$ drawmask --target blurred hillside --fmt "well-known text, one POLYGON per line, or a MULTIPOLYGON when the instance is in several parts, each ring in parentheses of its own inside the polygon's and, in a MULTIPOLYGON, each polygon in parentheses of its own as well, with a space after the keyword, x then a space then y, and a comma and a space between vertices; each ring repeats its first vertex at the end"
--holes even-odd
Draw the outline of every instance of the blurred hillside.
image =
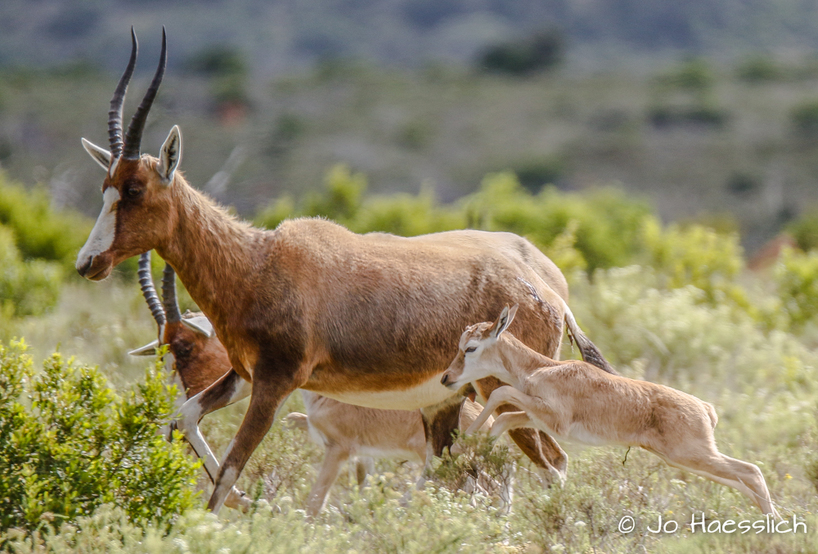
POLYGON ((6 0, 0 4, 0 167, 25 185, 45 185, 57 206, 75 207, 92 217, 99 210, 101 172, 78 145, 81 136, 105 146, 107 102, 129 53, 128 26, 132 23, 140 34, 140 61, 125 112, 128 118, 144 90, 158 54, 160 24, 168 25, 171 64, 146 130, 142 149, 155 154, 171 125, 180 124, 184 138, 183 168, 192 182, 250 218, 283 193, 299 198, 320 188, 324 173, 339 162, 367 175, 371 193, 428 191, 446 203, 475 191, 486 172, 513 170, 532 193, 548 183, 572 192, 611 184, 653 204, 664 221, 699 221, 724 230, 739 230, 750 253, 818 202, 818 59, 812 54, 818 32, 818 5, 788 1, 738 4, 712 1, 635 3, 628 0, 498 1, 362 0, 340 3, 323 1, 184 1, 6 0))
MULTIPOLYGON (((674 64, 641 77, 629 72, 577 75, 565 69, 518 79, 470 70, 444 67, 397 71, 350 63, 322 64, 312 71, 271 80, 251 79, 236 68, 209 73, 183 69, 169 72, 149 121, 143 143, 144 150, 155 154, 173 123, 181 125, 184 142, 183 168, 191 182, 249 217, 285 192, 300 198, 305 192, 320 189, 324 172, 338 162, 367 175, 373 193, 432 191, 440 201, 449 202, 475 190, 485 173, 511 169, 532 192, 549 183, 574 192, 611 183, 653 204, 663 220, 697 220, 724 229, 739 229, 750 252, 818 200, 818 68, 810 58, 788 63, 769 58, 753 58, 730 65, 697 60, 674 64)), ((0 74, 0 165, 22 183, 46 185, 57 205, 75 207, 94 217, 99 208, 102 173, 81 148, 79 137, 106 145, 106 112, 116 76, 77 67, 52 71, 7 70, 0 74)), ((136 79, 125 112, 131 114, 149 77, 136 79)))
MULTIPOLYGON (((803 49, 818 47, 818 4, 793 0, 727 2, 718 0, 704 0, 637 2, 630 0, 383 0, 270 0, 4 0, 0 5, 0 65, 53 65, 81 59, 112 69, 128 54, 120 52, 121 37, 131 23, 144 33, 165 23, 173 38, 175 58, 171 61, 172 67, 209 44, 222 43, 239 48, 248 58, 255 73, 267 75, 307 64, 325 57, 353 57, 391 64, 415 64, 426 61, 468 61, 485 45, 552 27, 560 29, 583 56, 610 60, 623 51, 652 53, 666 49, 722 54, 751 49, 803 49)), ((146 52, 154 52, 158 46, 146 44, 146 52)))

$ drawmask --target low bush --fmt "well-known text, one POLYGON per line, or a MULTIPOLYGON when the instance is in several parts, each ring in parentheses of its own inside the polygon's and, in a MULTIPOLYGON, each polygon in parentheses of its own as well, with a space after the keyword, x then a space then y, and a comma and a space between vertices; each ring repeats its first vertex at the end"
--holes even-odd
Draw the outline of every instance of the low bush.
POLYGON ((553 30, 538 33, 530 37, 495 45, 488 48, 479 55, 478 66, 484 71, 515 76, 523 76, 554 68, 562 62, 564 50, 564 38, 560 32, 553 30))
POLYGON ((818 100, 809 100, 801 103, 793 107, 790 112, 790 117, 791 123, 795 132, 799 137, 807 139, 813 139, 818 136, 818 100))
POLYGON ((815 322, 818 315, 818 251, 803 253, 790 249, 785 249, 774 271, 774 277, 777 287, 782 309, 787 315, 790 325, 796 330, 800 329, 809 322, 815 322))
POLYGON ((359 233, 381 231, 407 236, 464 228, 514 232, 527 238, 551 256, 553 252, 566 264, 565 270, 618 266, 631 263, 642 248, 641 229, 651 210, 646 203, 626 197, 624 193, 613 189, 599 189, 583 195, 564 193, 548 186, 536 195, 524 189, 513 172, 489 173, 483 180, 478 191, 453 204, 445 205, 438 203, 431 191, 424 189, 418 195, 366 196, 367 181, 363 174, 351 172, 346 166, 336 166, 327 173, 324 192, 309 194, 300 204, 285 196, 261 211, 255 219, 256 224, 272 229, 286 218, 298 216, 321 216, 330 218, 359 233))
POLYGON ((29 531, 50 525, 73 521, 82 516, 89 516, 104 503, 112 503, 122 508, 130 520, 141 523, 154 522, 165 523, 192 507, 196 499, 193 487, 199 464, 191 461, 181 440, 169 443, 158 433, 159 427, 168 421, 175 392, 168 385, 160 363, 148 369, 144 381, 123 395, 117 394, 96 367, 78 366, 56 353, 44 362, 42 371, 35 373, 24 342, 12 342, 7 347, 0 343, 0 501, 0 529, 17 528, 29 531))
POLYGON ((745 266, 742 249, 737 233, 722 234, 701 225, 680 226, 673 224, 664 229, 656 219, 650 218, 645 221, 642 235, 644 240, 645 254, 644 265, 655 268, 664 278, 664 286, 668 288, 678 288, 691 285, 703 291, 708 301, 714 304, 720 302, 729 301, 748 310, 752 309, 743 288, 736 283, 736 279, 745 266))
POLYGON ((622 266, 632 262, 641 248, 641 230, 650 210, 646 203, 626 197, 625 193, 614 189, 600 189, 581 194, 563 193, 552 187, 546 187, 539 194, 533 195, 524 190, 513 173, 494 173, 485 177, 478 192, 464 198, 461 202, 471 227, 494 231, 510 231, 524 236, 545 251, 570 228, 574 230, 575 246, 591 271, 599 267, 622 266))
POLYGON ((807 251, 818 248, 818 208, 813 207, 807 210, 800 215, 786 227, 786 231, 794 238, 798 247, 804 251, 807 251))
POLYGON ((0 223, 12 229, 15 234, 17 247, 24 258, 40 258, 59 262, 68 267, 73 267, 77 253, 86 240, 91 228, 90 222, 73 212, 55 210, 47 193, 41 190, 27 190, 21 185, 12 183, 0 172, 0 223))
POLYGON ((55 263, 42 260, 23 261, 16 246, 15 235, 11 230, 0 224, 0 318, 8 320, 13 317, 38 315, 55 305, 58 299, 64 273, 63 267, 55 263))

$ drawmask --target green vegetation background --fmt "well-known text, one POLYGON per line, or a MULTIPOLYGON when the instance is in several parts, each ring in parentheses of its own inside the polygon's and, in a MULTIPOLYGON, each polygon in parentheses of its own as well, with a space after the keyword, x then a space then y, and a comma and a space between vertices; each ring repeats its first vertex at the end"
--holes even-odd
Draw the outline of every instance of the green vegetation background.
MULTIPOLYGON (((346 475, 339 479, 326 512, 310 523, 302 510, 322 452, 295 431, 276 425, 244 471, 240 486, 265 503, 250 516, 224 510, 218 519, 201 511, 210 486, 201 477, 195 487, 190 478, 196 467, 180 446, 167 445, 154 431, 167 417, 173 392, 162 386, 162 375, 129 358, 125 352, 155 338, 155 327, 127 265, 104 283, 84 283, 70 267, 91 223, 72 211, 53 210, 44 192, 28 190, 0 175, 0 283, 3 392, 0 398, 0 427, 7 426, 0 443, 4 528, 0 533, 1 547, 16 552, 126 551, 131 552, 303 551, 490 552, 592 551, 815 552, 818 505, 818 356, 818 251, 787 248, 761 272, 748 272, 738 234, 695 223, 662 225, 648 204, 612 187, 570 194, 549 186, 533 194, 511 172, 487 173, 477 191, 451 203, 441 203, 430 189, 416 194, 370 194, 366 175, 339 164, 326 171, 323 188, 300 197, 283 196, 257 212, 254 223, 273 229, 284 217, 327 216, 359 232, 382 231, 411 235, 466 227, 513 232, 526 236, 560 265, 572 284, 571 306, 589 336, 624 375, 669 384, 716 404, 720 419, 716 434, 722 452, 759 464, 782 514, 807 522, 808 535, 702 534, 683 527, 672 536, 647 533, 660 517, 686 522, 702 511, 711 519, 759 519, 757 509, 735 491, 671 468, 646 453, 613 448, 572 451, 567 483, 545 487, 534 469, 511 447, 473 441, 467 457, 436 462, 438 482, 401 503, 419 469, 392 461, 381 461, 369 487, 359 490, 346 475), (459 491, 463 466, 480 467, 500 477, 516 476, 514 512, 505 515, 492 506, 493 498, 459 491), (634 516, 638 531, 627 535, 617 531, 620 517, 634 516), (112 472, 104 460, 125 456, 127 472, 112 472), (25 337, 29 354, 24 354, 13 337, 25 337)), ((228 443, 245 407, 241 404, 204 420, 204 433, 219 453, 228 443)), ((293 397, 287 409, 301 409, 300 398, 293 397)), ((566 343, 563 356, 574 355, 566 343)))

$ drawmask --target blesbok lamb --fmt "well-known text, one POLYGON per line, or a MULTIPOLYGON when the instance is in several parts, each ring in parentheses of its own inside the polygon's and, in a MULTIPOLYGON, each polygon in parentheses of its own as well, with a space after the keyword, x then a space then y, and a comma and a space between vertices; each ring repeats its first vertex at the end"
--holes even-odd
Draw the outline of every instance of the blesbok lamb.
MULTIPOLYGON (((153 79, 126 132, 122 135, 122 102, 137 59, 137 43, 133 32, 131 59, 114 93, 108 119, 110 151, 83 140, 84 148, 106 170, 101 213, 77 259, 77 272, 91 280, 104 280, 121 261, 152 249, 171 265, 226 347, 232 370, 183 406, 180 426, 186 433, 201 415, 251 389, 247 413, 220 466, 213 460, 212 469, 219 467, 208 509, 218 512, 249 457, 268 430, 284 400, 298 387, 349 403, 383 409, 422 409, 428 450, 437 455, 450 443, 461 401, 455 393, 440 384, 440 375, 454 354, 459 335, 467 323, 481 321, 498 312, 509 299, 520 304, 518 337, 535 350, 555 357, 559 350, 566 318, 567 282, 557 267, 528 241, 510 233, 454 231, 409 238, 380 233, 359 235, 324 219, 285 220, 274 231, 261 230, 239 221, 189 185, 178 170, 183 145, 179 128, 174 125, 156 158, 139 153, 145 121, 164 74, 167 52, 164 31, 160 61, 153 79), (516 275, 533 284, 539 297, 534 297, 516 275)), ((512 438, 538 466, 558 472, 565 470, 565 456, 550 436, 528 430, 512 431, 512 438)), ((584 358, 608 367, 600 354, 575 325, 570 329, 584 358)), ((501 383, 489 378, 476 384, 484 399, 501 383)), ((202 454, 205 441, 189 435, 192 447, 202 454)))
MULTIPOLYGON (((512 429, 537 428, 557 438, 592 446, 617 445, 642 448, 657 455, 670 465, 734 488, 746 495, 766 514, 778 516, 761 472, 756 465, 723 455, 717 450, 713 432, 718 419, 713 406, 693 396, 666 386, 612 374, 582 361, 558 362, 535 351, 506 331, 513 322, 518 306, 505 306, 496 321, 473 324, 462 333, 457 354, 440 381, 454 391, 470 382, 492 376, 510 384, 494 389, 485 407, 486 415, 501 404, 510 404, 523 411, 502 413, 495 421, 489 433, 494 437, 512 429)), ((482 414, 466 432, 471 434, 486 421, 482 414)))
MULTIPOLYGON (((345 460, 361 456, 356 466, 358 483, 362 484, 366 473, 371 471, 371 458, 397 458, 424 463, 426 456, 426 440, 420 411, 382 410, 351 405, 307 391, 301 390, 307 414, 292 412, 285 419, 294 427, 306 430, 313 440, 325 448, 324 459, 316 482, 309 494, 307 512, 314 517, 322 508, 345 460)), ((157 294, 151 274, 151 254, 147 252, 140 256, 138 272, 142 293, 159 329, 159 338, 129 354, 154 356, 161 345, 169 345, 164 360, 182 395, 180 399, 187 400, 205 389, 231 370, 227 353, 206 317, 200 314, 182 314, 178 305, 174 270, 167 264, 164 268, 162 283, 162 300, 157 294)), ((483 408, 476 403, 465 398, 457 428, 467 429, 483 408)), ((251 504, 246 496, 234 488, 225 503, 229 507, 247 508, 251 504)), ((500 497, 507 505, 510 501, 510 488, 500 490, 500 497)), ((490 425, 494 418, 488 417, 486 425, 490 425)))
MULTIPOLYGON (((397 458, 424 464, 427 458, 426 439, 420 410, 384 410, 351 405, 308 391, 301 390, 307 414, 292 412, 286 418, 291 425, 307 431, 312 440, 325 448, 325 456, 316 482, 309 494, 307 510, 309 515, 316 515, 324 507, 331 486, 336 481, 342 465, 348 459, 359 456, 370 458, 397 458)), ((458 428, 463 429, 469 428, 482 411, 482 405, 465 398, 459 415, 458 428)), ((363 460, 359 460, 356 468, 358 484, 362 484, 366 473, 371 471, 363 460)), ((511 494, 510 488, 500 485, 499 495, 506 508, 510 508, 511 494)), ((493 420, 490 415, 484 422, 487 431, 493 420)), ((478 478, 472 486, 478 486, 478 478)))

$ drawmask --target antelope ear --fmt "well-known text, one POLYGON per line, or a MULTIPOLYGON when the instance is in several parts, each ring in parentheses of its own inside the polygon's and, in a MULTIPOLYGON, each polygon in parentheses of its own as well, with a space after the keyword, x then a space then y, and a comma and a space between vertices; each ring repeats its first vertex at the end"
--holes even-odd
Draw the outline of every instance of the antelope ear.
POLYGON ((155 340, 150 343, 146 345, 136 349, 128 352, 129 355, 138 356, 155 356, 157 350, 159 346, 159 340, 155 340))
POLYGON ((182 148, 181 134, 178 126, 174 125, 164 143, 161 149, 160 156, 160 164, 158 170, 160 177, 164 180, 166 184, 170 183, 181 160, 182 148))
POLYGON ((182 318, 181 323, 193 331, 203 335, 208 338, 211 338, 215 336, 215 331, 211 323, 208 318, 201 316, 186 319, 182 318))
POLYGON ((111 156, 110 152, 92 143, 84 138, 80 138, 84 148, 93 159, 108 172, 111 162, 111 156))
POLYGON ((510 308, 506 305, 494 325, 491 335, 496 338, 508 328, 514 319, 519 306, 520 305, 516 304, 510 308))

